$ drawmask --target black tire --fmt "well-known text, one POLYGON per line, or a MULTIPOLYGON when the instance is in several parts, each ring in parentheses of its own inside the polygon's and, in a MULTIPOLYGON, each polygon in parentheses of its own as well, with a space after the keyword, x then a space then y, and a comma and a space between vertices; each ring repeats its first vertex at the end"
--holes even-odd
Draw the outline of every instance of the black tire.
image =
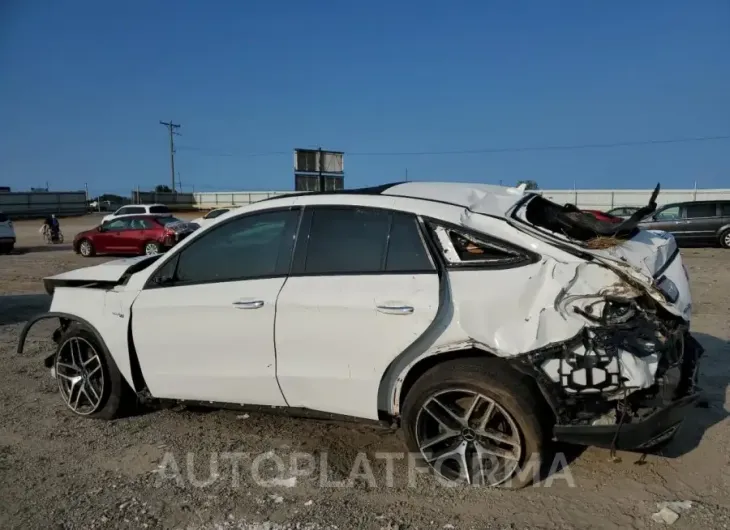
POLYGON ((723 248, 730 249, 730 229, 725 229, 720 235, 719 240, 720 244, 723 248))
POLYGON ((99 341, 94 333, 84 325, 79 323, 72 323, 60 337, 54 361, 54 366, 61 396, 68 408, 73 412, 84 417, 110 420, 119 417, 132 410, 136 402, 136 396, 120 372, 113 358, 103 343, 99 341), (59 361, 63 359, 60 354, 63 347, 68 348, 70 339, 78 339, 92 346, 100 361, 100 366, 104 383, 102 388, 98 405, 90 412, 81 413, 74 409, 65 399, 63 390, 61 388, 62 378, 59 374, 59 361))
POLYGON ((9 254, 13 251, 14 247, 14 246, 13 242, 9 244, 4 244, 0 245, 0 254, 9 254))
POLYGON ((142 247, 142 255, 153 255, 161 253, 162 247, 158 242, 154 241, 146 241, 142 247), (148 252, 148 250, 154 246, 155 252, 148 252))
POLYGON ((96 252, 95 248, 92 242, 88 239, 82 239, 78 244, 78 249, 79 253, 84 257, 91 257, 95 256, 96 252), (89 249, 87 254, 85 252, 87 247, 89 249))
MULTIPOLYGON (((540 478, 548 454, 549 436, 554 418, 546 403, 533 382, 523 375, 504 365, 502 360, 491 358, 466 358, 442 362, 425 372, 411 387, 403 401, 402 412, 402 425, 409 451, 417 455, 421 462, 425 461, 419 447, 417 435, 417 420, 422 407, 433 396, 448 389, 461 389, 481 394, 494 402, 511 416, 521 436, 521 453, 517 469, 509 479, 494 486, 507 489, 520 489, 540 478)), ((431 467, 432 472, 437 472, 431 467)))

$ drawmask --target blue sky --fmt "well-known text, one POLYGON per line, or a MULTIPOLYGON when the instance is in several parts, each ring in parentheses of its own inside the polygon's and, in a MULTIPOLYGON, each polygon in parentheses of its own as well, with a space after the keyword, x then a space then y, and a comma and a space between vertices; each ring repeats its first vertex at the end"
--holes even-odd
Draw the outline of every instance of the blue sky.
POLYGON ((293 189, 292 148, 318 146, 345 151, 346 186, 350 187, 402 180, 406 171, 413 180, 456 180, 511 184, 520 179, 535 179, 542 188, 652 187, 658 180, 667 187, 730 187, 730 140, 601 148, 458 154, 381 154, 594 144, 730 135, 730 3, 726 0, 507 1, 290 1, 6 0, 0 3, 0 184, 19 189, 48 184, 54 189, 80 189, 87 182, 92 194, 104 191, 123 193, 170 182, 168 138, 160 119, 181 123, 176 164, 184 190, 293 189))

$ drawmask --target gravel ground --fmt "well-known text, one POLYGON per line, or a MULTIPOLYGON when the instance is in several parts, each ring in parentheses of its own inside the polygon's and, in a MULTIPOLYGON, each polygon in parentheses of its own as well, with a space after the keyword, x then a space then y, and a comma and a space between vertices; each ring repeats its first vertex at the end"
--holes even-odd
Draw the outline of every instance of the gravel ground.
MULTIPOLYGON (((37 325, 22 357, 14 352, 23 322, 49 305, 39 280, 45 276, 109 259, 103 257, 84 259, 73 254, 68 245, 44 246, 37 231, 39 223, 17 223, 19 246, 14 255, 0 257, 0 356, 5 380, 0 386, 0 527, 32 529, 151 528, 221 529, 226 528, 373 528, 644 528, 661 526, 651 519, 659 501, 692 501, 692 506, 672 525, 677 528, 727 528, 730 521, 728 386, 730 381, 729 342, 730 251, 718 249, 687 249, 682 251, 691 274, 696 317, 693 330, 707 350, 702 380, 711 402, 709 409, 697 409, 662 456, 648 456, 645 465, 635 465, 638 455, 619 452, 620 462, 610 462, 607 450, 566 448, 569 467, 552 479, 518 492, 441 486, 435 479, 408 471, 407 459, 395 460, 392 473, 379 453, 403 451, 401 435, 386 429, 345 423, 292 419, 283 416, 220 410, 206 411, 180 407, 151 411, 108 423, 74 417, 65 408, 41 359, 52 347, 50 322, 37 325), (273 478, 271 465, 278 462, 284 469, 275 482, 263 483, 254 477, 273 478), (314 457, 298 456, 300 477, 291 472, 292 456, 300 452, 314 457), (334 481, 350 478, 353 468, 362 478, 339 486, 334 481)), ((62 220, 68 242, 76 231, 93 226, 92 218, 62 220)))

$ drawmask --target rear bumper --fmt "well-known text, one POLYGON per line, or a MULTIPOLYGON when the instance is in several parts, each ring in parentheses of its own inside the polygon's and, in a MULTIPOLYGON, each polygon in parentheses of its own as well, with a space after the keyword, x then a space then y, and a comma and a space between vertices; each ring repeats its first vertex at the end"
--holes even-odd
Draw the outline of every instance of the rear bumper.
POLYGON ((694 409, 701 396, 701 393, 694 393, 674 401, 666 407, 658 410, 642 420, 620 425, 555 425, 554 430, 554 437, 558 441, 580 445, 584 445, 630 451, 649 449, 672 438, 689 412, 694 409))
MULTIPOLYGON (((616 417, 621 420, 613 424, 601 424, 597 425, 585 424, 559 424, 554 426, 553 431, 554 439, 561 442, 631 451, 642 451, 651 449, 671 439, 677 431, 684 420, 695 408, 703 395, 697 388, 697 377, 700 358, 705 350, 688 332, 685 337, 684 350, 680 364, 667 371, 667 375, 672 370, 679 372, 679 376, 674 383, 663 386, 655 385, 655 392, 651 398, 652 408, 641 414, 623 414, 616 411, 616 417), (657 407, 656 395, 666 396, 657 407)), ((628 397, 635 407, 640 409, 648 405, 642 402, 643 390, 628 397)))

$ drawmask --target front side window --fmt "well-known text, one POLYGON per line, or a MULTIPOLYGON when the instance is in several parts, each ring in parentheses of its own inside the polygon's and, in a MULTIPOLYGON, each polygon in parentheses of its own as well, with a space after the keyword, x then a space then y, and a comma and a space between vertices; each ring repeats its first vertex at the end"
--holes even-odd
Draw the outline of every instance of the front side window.
POLYGON ((104 231, 111 232, 125 230, 130 228, 131 220, 127 219, 118 219, 110 222, 104 225, 104 231))
POLYGON ((716 207, 715 203, 700 203, 698 204, 690 204, 686 205, 686 218, 697 218, 716 217, 716 207))
POLYGON ((149 209, 149 213, 154 214, 160 214, 171 213, 171 211, 168 207, 163 205, 158 205, 160 206, 151 206, 149 209))
POLYGON ((726 217, 730 217, 730 202, 725 202, 727 203, 721 203, 721 212, 722 216, 726 217))
POLYGON ((127 207, 122 207, 115 212, 114 215, 125 215, 132 212, 127 211, 130 209, 127 207))
POLYGON ((299 210, 281 210, 250 215, 227 222, 206 233, 181 250, 178 256, 174 258, 176 265, 174 275, 168 269, 159 273, 172 278, 166 283, 174 285, 235 281, 288 274, 299 214, 299 210))
POLYGON ((655 216, 656 221, 660 221, 679 220, 680 216, 679 206, 671 206, 659 211, 655 216))

